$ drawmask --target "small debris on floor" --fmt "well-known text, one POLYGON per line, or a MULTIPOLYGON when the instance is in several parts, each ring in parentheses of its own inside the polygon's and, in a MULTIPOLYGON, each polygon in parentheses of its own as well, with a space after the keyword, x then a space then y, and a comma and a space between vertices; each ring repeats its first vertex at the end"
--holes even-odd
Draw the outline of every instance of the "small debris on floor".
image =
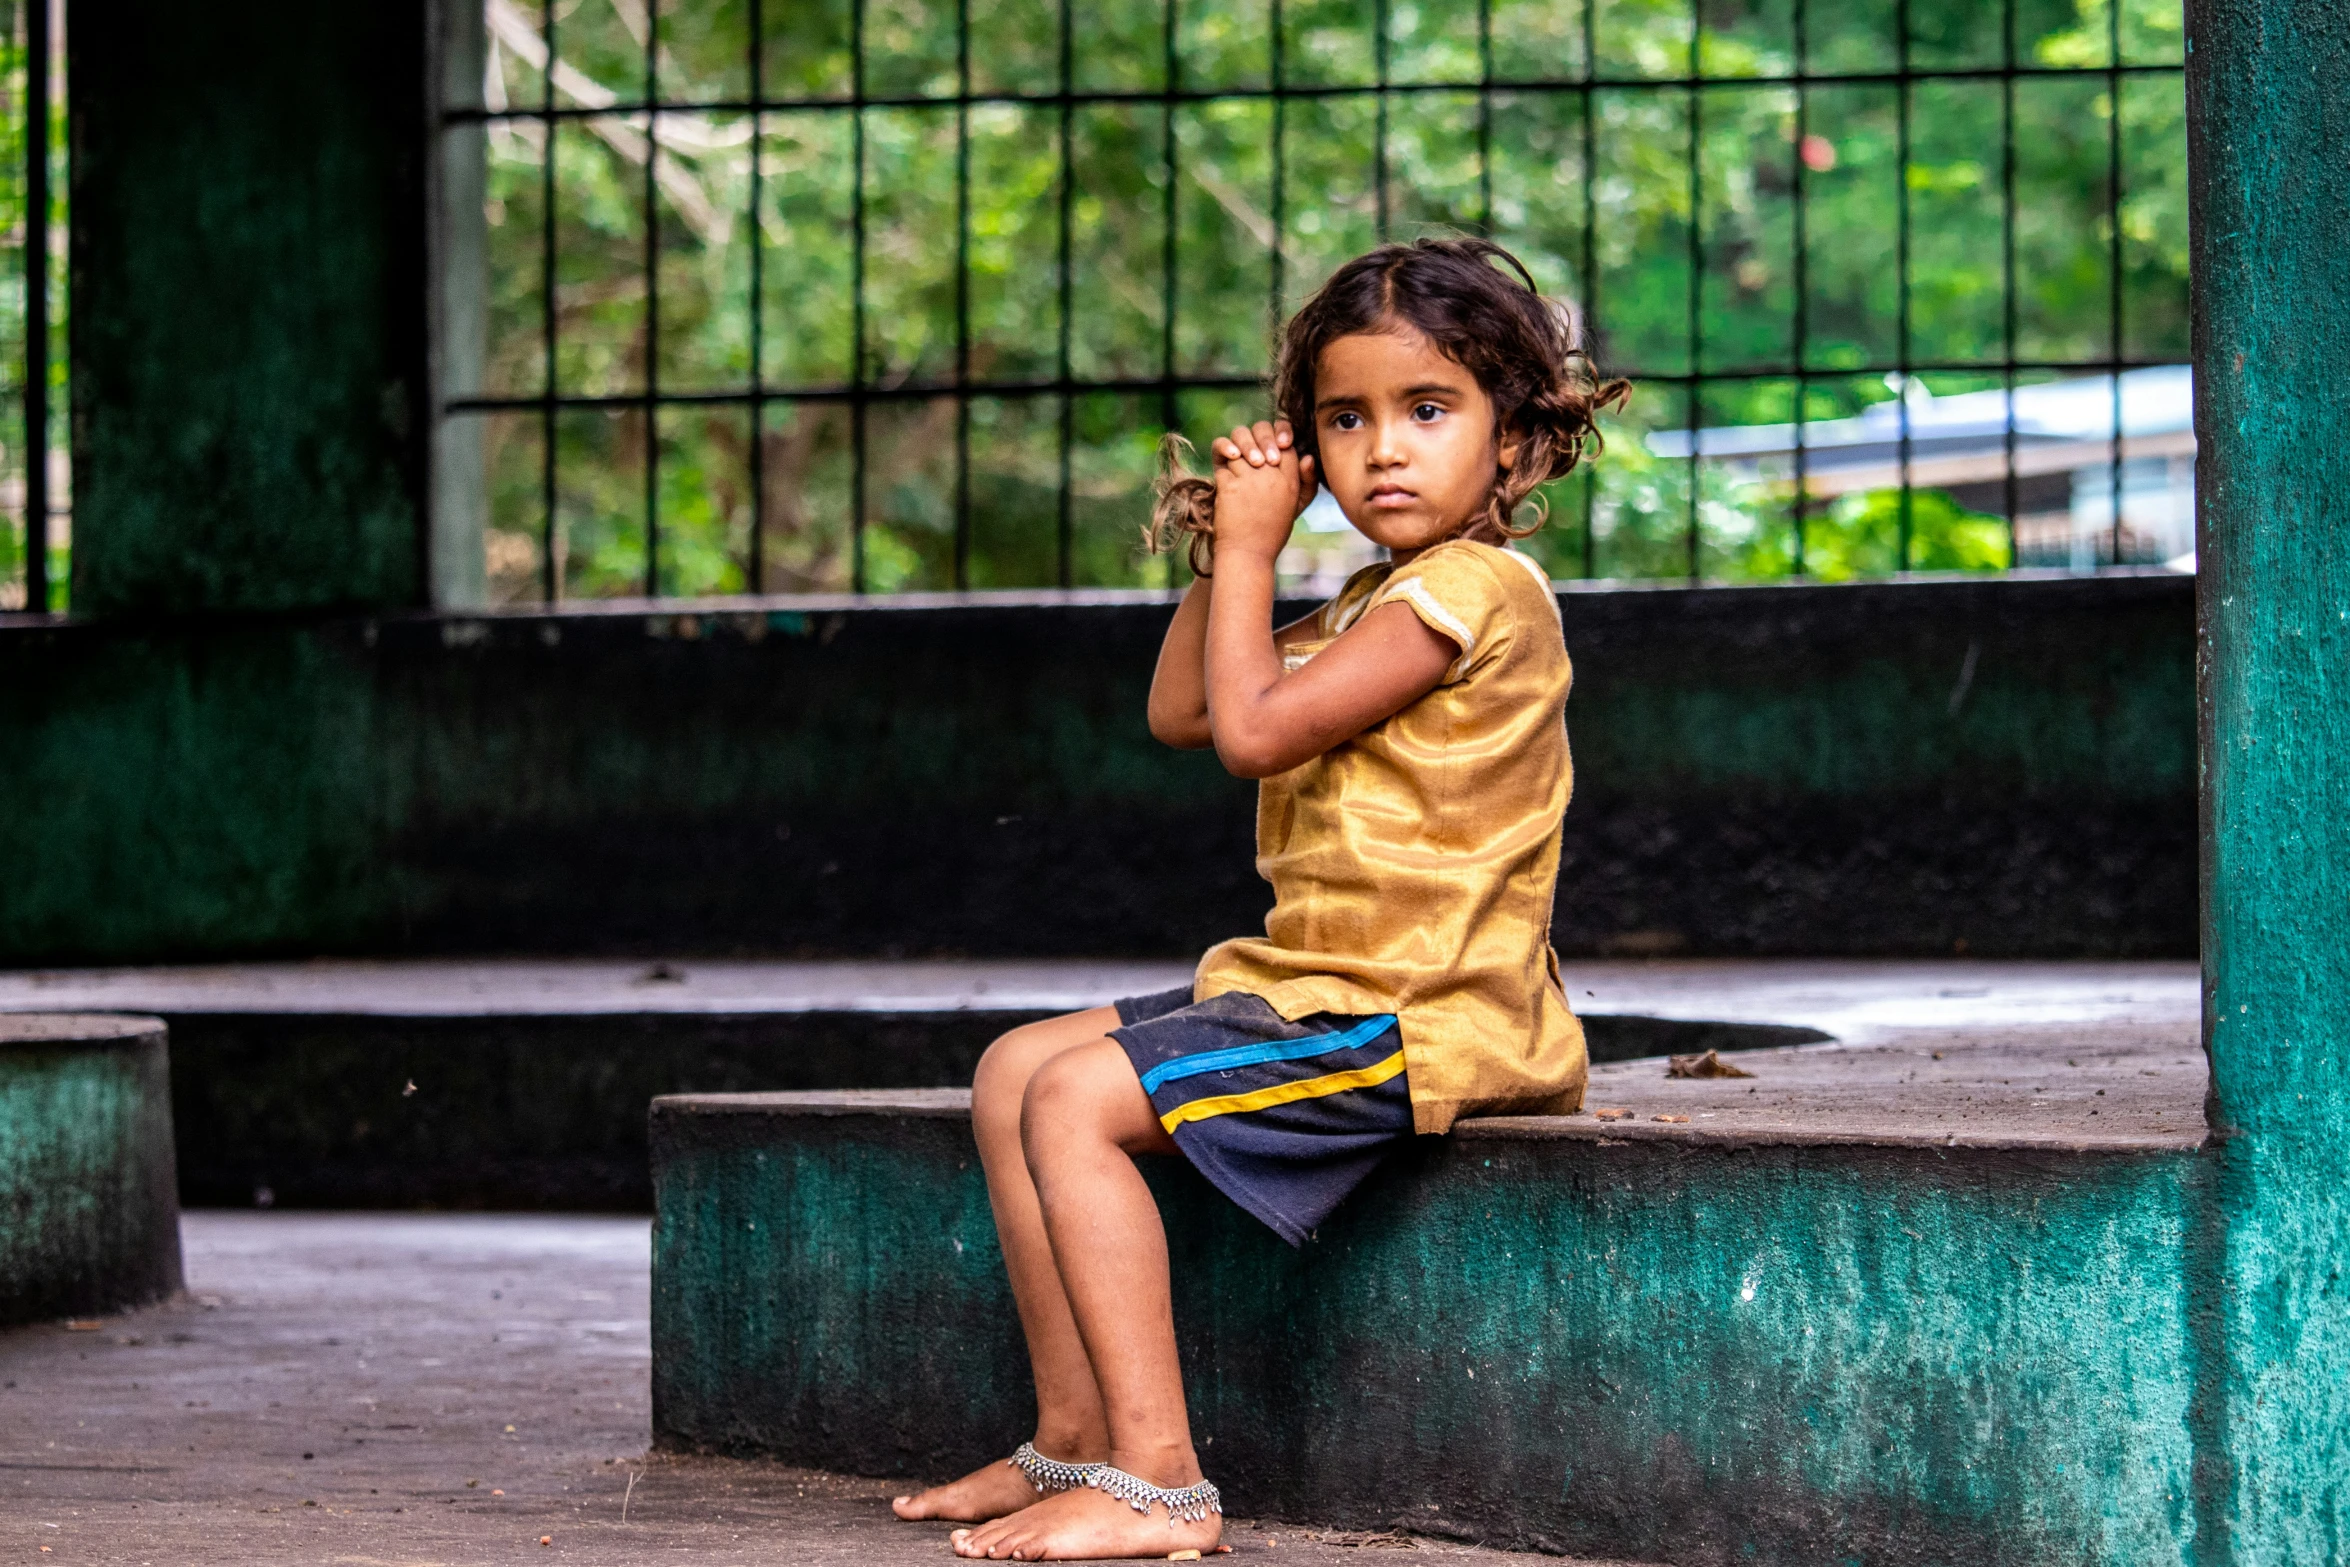
POLYGON ((1662 1113, 1651 1116, 1652 1121, 1660 1123, 1677 1124, 1687 1124, 1690 1118, 1684 1114, 1667 1114, 1662 1113))
POLYGON ((1751 1078, 1755 1074, 1734 1064, 1722 1061, 1718 1050, 1710 1049, 1701 1054, 1689 1055, 1675 1055, 1668 1058, 1667 1078, 1751 1078))
POLYGON ((1595 1109, 1594 1114, 1596 1119, 1603 1121, 1610 1121, 1630 1118, 1633 1113, 1629 1108, 1612 1107, 1595 1109))

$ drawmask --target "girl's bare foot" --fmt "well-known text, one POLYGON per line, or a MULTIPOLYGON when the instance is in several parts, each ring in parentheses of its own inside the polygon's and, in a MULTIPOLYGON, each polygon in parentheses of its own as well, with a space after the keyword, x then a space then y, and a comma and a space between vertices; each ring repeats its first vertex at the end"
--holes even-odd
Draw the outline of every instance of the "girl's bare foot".
POLYGON ((980 1522, 997 1519, 1033 1505, 1040 1495, 1021 1472, 1006 1461, 997 1460, 951 1483, 893 1499, 892 1509, 900 1519, 980 1522))
POLYGON ((1181 1549, 1212 1554, 1220 1541, 1222 1517, 1212 1513, 1201 1521, 1170 1520, 1161 1506, 1146 1515, 1113 1496, 1083 1487, 1050 1496, 1019 1512, 972 1529, 955 1531, 951 1542, 958 1557, 1017 1561, 1164 1558, 1181 1549))

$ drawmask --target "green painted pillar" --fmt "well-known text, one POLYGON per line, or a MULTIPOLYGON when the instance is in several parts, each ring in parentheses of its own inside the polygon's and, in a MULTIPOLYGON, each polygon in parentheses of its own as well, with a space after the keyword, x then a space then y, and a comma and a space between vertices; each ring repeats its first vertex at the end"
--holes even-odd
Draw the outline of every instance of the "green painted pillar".
POLYGON ((71 385, 75 459, 72 603, 77 615, 108 617, 379 608, 423 604, 428 434, 428 47, 425 0, 258 0, 219 7, 154 0, 73 0, 69 44, 72 235, 71 385))
POLYGON ((0 1326, 46 1319, 105 1315, 148 1304, 176 1292, 183 1285, 166 1025, 152 1017, 76 1014, 0 1014, 0 1326))
POLYGON ((2209 1289, 2202 1300, 2205 1358, 2198 1555, 2205 1563, 2340 1563, 2350 1551, 2350 1012, 2350 153, 2350 9, 2339 0, 2190 0, 2188 76, 2198 398, 2204 789, 2204 939, 2213 1126, 2220 1139, 2209 1289))

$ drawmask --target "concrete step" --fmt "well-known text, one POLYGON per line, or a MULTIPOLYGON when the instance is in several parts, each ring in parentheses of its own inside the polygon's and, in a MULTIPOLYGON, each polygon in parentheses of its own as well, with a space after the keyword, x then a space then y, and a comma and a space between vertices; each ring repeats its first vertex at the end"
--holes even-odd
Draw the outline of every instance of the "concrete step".
MULTIPOLYGON (((1652 1013, 1678 1006, 1838 1035, 1835 1041, 1743 1053, 1753 1079, 1673 1080, 1654 1059, 1598 1068, 1592 1102, 1632 1116, 1491 1119, 1402 1151, 1300 1251, 1292 1252, 1175 1161, 1147 1161, 1168 1225, 1189 1398, 1206 1468, 1241 1511, 1455 1533, 1497 1545, 1676 1560, 2133 1563, 2184 1558, 2192 1544, 2188 1234, 2204 1162, 2196 981, 2188 968, 1776 965, 1666 965, 1608 976, 1652 1013)), ((1025 1368, 960 1091, 874 1091, 664 1097, 653 1107, 655 1440, 671 1448, 754 1452, 870 1473, 940 1478, 1008 1452, 1033 1419, 1025 1368)))
MULTIPOLYGON (((73 1009, 153 1013, 171 1023, 182 1198, 192 1205, 398 1206, 402 1205, 647 1210, 644 1103, 664 1093, 962 1085, 987 1042, 1017 1023, 1187 983, 1191 965, 1177 962, 333 961, 329 962, 0 972, 0 1012, 73 1009)), ((2181 965, 1575 962, 1566 971, 1597 1062, 1836 1040, 1865 1046, 1881 1028, 2052 1015, 2115 1016, 2157 994, 2188 1005, 2193 970, 2181 965)), ((1779 1101, 1768 1094, 1704 1111, 1735 1118, 1779 1101)))
POLYGON ((182 1280, 166 1029, 153 1017, 46 1011, 0 1016, 0 1327, 53 1318, 88 1318, 150 1303, 176 1293, 182 1280))
POLYGON ((966 1081, 985 1044, 1015 1024, 1184 980, 1185 967, 1161 964, 431 962, 405 960, 0 973, 0 1012, 35 1007, 149 1011, 171 1022, 182 1196, 191 1205, 649 1210, 644 1107, 655 1094, 691 1090, 822 1088, 847 1084, 925 1086, 966 1081))

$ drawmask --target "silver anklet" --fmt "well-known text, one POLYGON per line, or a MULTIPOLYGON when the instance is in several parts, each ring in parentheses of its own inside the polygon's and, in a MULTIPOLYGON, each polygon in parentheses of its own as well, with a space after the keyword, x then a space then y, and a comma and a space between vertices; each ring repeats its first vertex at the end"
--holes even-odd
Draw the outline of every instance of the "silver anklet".
POLYGON ((1042 1455, 1031 1442, 1023 1442, 1007 1462, 1021 1473, 1039 1494, 1051 1494, 1084 1486, 1090 1483, 1093 1472, 1105 1466, 1097 1463, 1071 1464, 1042 1455))
POLYGON ((1166 1505, 1171 1529, 1179 1521, 1202 1522, 1211 1512, 1221 1516, 1220 1493, 1215 1485, 1205 1480, 1178 1489, 1161 1488, 1105 1462, 1086 1466, 1091 1472, 1082 1483, 1127 1503, 1138 1512, 1148 1514, 1156 1504, 1166 1505))

